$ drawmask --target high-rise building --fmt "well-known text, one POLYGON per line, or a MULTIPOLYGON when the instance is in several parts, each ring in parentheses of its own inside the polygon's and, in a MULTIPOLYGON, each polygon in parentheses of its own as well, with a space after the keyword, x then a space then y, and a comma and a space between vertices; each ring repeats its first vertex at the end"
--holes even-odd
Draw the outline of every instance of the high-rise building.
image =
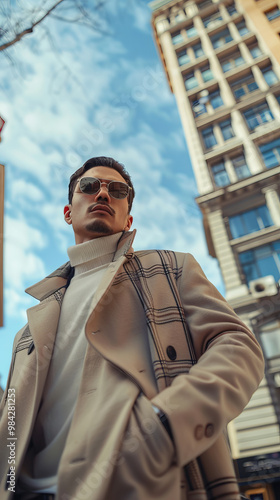
POLYGON ((225 297, 238 314, 251 328, 262 345, 266 361, 266 376, 242 414, 229 425, 229 440, 242 491, 255 500, 280 500, 280 297, 279 287, 280 273, 280 16, 280 4, 273 0, 155 0, 150 3, 155 38, 171 90, 175 95, 191 159, 198 190, 197 202, 202 213, 209 254, 218 260, 225 286, 225 297))

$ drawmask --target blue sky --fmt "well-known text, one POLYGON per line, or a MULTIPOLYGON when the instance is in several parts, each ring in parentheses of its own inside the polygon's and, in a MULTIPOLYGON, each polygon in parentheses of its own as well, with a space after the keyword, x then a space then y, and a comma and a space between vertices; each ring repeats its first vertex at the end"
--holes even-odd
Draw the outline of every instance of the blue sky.
POLYGON ((63 220, 63 207, 67 202, 68 177, 90 157, 99 155, 112 156, 124 164, 131 175, 136 189, 136 197, 132 214, 137 232, 134 248, 165 248, 194 254, 210 280, 223 292, 218 265, 207 253, 200 213, 194 200, 197 192, 174 96, 170 92, 152 37, 150 8, 145 0, 108 0, 106 12, 101 13, 103 28, 109 34, 101 35, 83 27, 61 23, 48 18, 46 25, 54 37, 51 45, 45 30, 40 27, 13 47, 9 53, 14 64, 1 52, 0 114, 6 121, 0 146, 0 162, 5 165, 4 278, 4 326, 1 330, 0 372, 2 376, 2 386, 6 383, 14 335, 26 322, 26 309, 36 304, 35 300, 24 293, 24 289, 44 277, 68 259, 66 249, 75 242, 70 228, 63 220))

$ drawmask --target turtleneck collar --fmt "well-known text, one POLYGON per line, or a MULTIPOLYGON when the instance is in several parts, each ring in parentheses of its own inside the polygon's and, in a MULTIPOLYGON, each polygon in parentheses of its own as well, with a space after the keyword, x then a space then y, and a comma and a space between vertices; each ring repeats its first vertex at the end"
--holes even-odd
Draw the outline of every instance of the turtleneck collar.
POLYGON ((98 238, 76 245, 69 247, 67 251, 70 261, 71 266, 75 268, 75 276, 82 273, 101 266, 107 264, 112 261, 114 254, 116 251, 118 242, 123 233, 120 232, 115 234, 98 238))

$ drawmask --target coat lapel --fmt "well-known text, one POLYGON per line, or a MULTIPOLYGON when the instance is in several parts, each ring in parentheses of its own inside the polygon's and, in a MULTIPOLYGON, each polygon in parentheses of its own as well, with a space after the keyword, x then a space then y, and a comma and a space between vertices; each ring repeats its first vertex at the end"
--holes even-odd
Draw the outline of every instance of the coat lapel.
POLYGON ((25 371, 22 365, 22 375, 25 380, 25 384, 34 384, 34 407, 36 411, 37 402, 39 402, 43 391, 53 351, 56 334, 60 313, 61 305, 65 291, 67 282, 67 277, 71 269, 69 263, 67 263, 42 281, 28 288, 25 292, 42 301, 37 305, 32 307, 27 310, 29 334, 31 343, 28 350, 28 364, 25 371), (32 358, 34 358, 33 365, 30 364, 32 358))
POLYGON ((146 328, 146 320, 144 312, 137 299, 137 316, 134 310, 127 309, 134 291, 129 279, 123 284, 124 277, 119 275, 124 272, 124 264, 134 257, 132 245, 136 230, 131 233, 124 233, 113 260, 109 265, 91 303, 91 311, 85 327, 85 332, 88 342, 106 359, 123 372, 143 391, 150 397, 154 396, 156 393, 152 370, 148 374, 148 366, 152 366, 148 360, 148 356, 141 356, 140 352, 143 347, 143 333, 146 328), (112 318, 118 318, 118 324, 112 322, 112 318))

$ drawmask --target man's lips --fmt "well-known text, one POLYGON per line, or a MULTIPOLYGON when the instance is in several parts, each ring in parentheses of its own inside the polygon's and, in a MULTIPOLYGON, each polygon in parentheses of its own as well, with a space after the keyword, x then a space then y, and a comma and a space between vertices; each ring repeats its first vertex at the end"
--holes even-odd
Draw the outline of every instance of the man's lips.
POLYGON ((107 205, 98 203, 100 204, 97 204, 90 207, 89 208, 89 212, 101 211, 109 213, 111 215, 115 214, 114 213, 113 209, 107 205))

